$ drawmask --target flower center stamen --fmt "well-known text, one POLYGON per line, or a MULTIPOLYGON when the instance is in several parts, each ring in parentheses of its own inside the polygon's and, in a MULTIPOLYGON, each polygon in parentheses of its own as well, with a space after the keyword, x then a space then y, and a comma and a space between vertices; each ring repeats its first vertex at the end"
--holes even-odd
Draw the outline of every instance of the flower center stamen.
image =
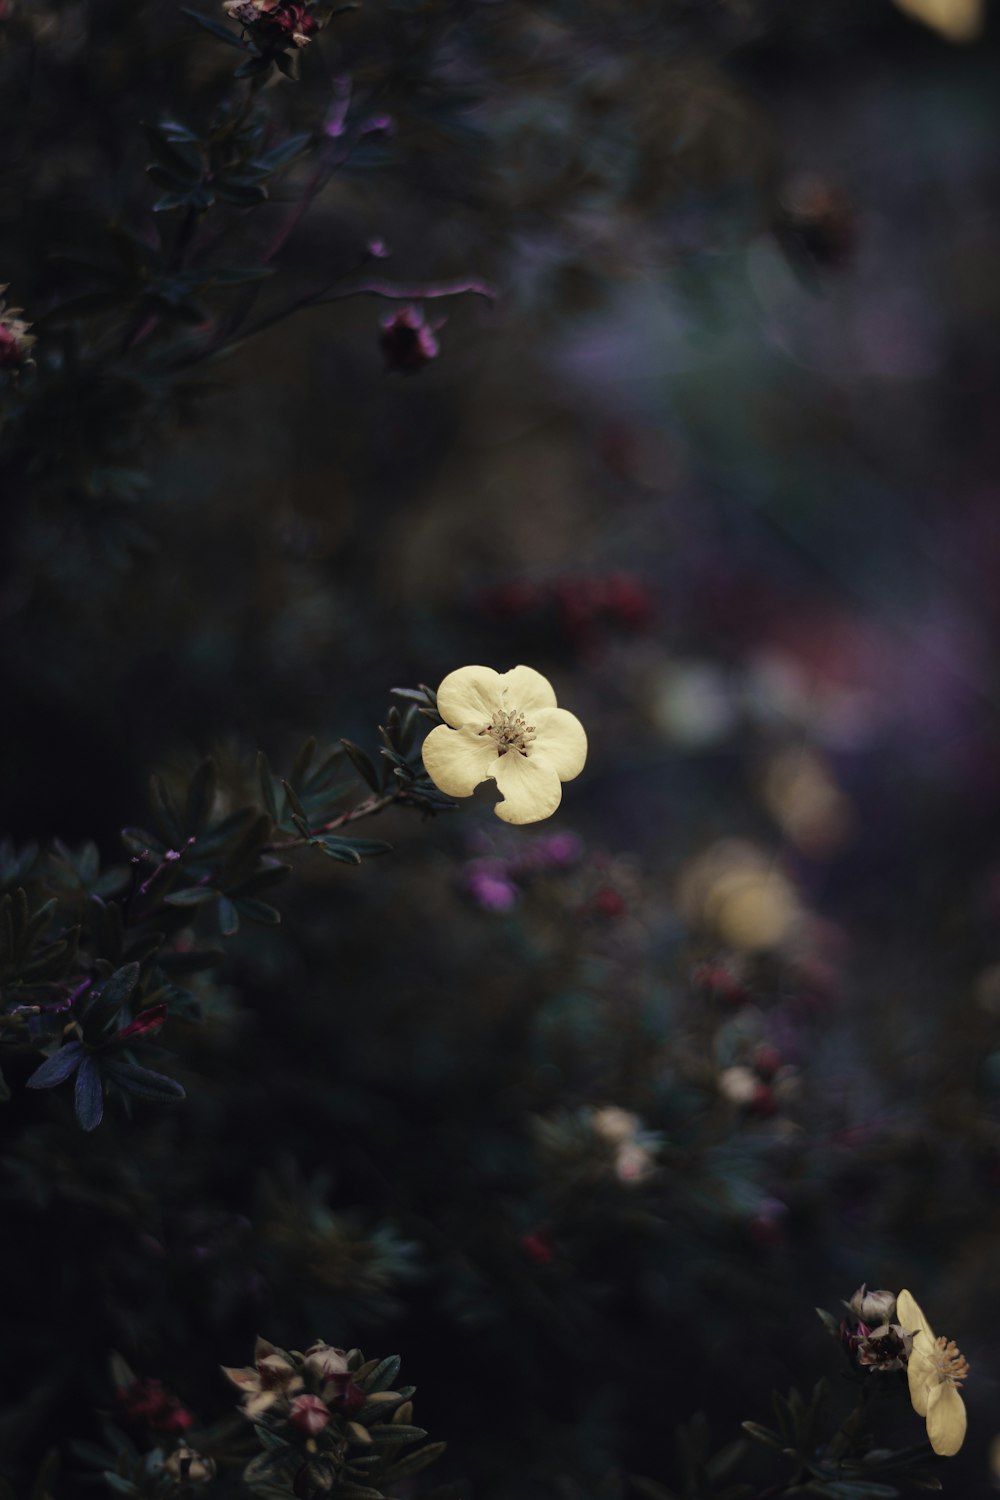
POLYGON ((941 1383, 949 1383, 957 1387, 967 1377, 969 1369, 968 1361, 961 1354, 954 1341, 946 1341, 942 1336, 935 1340, 934 1361, 940 1375, 941 1383))
POLYGON ((496 743, 498 756, 506 754, 508 750, 515 750, 523 756, 527 757, 529 744, 535 739, 535 727, 526 723, 524 714, 513 710, 498 709, 494 711, 490 722, 479 731, 480 735, 489 734, 496 743))

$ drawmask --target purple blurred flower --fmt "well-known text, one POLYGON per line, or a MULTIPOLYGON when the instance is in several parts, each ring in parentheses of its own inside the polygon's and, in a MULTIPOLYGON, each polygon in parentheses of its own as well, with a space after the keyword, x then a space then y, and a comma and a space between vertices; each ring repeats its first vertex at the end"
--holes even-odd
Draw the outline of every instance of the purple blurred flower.
POLYGON ((485 859, 468 862, 463 873, 463 883, 466 890, 481 909, 494 912, 506 912, 512 909, 519 899, 519 892, 509 876, 507 867, 503 861, 485 859))

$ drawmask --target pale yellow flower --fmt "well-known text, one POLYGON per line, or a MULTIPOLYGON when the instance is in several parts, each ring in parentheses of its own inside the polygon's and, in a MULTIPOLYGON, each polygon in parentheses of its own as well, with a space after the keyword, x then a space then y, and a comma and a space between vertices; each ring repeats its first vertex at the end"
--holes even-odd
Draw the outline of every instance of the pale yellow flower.
POLYGON ((935 1453, 942 1456, 951 1456, 958 1452, 964 1440, 967 1422, 965 1406, 958 1389, 968 1372, 968 1364, 953 1342, 935 1336, 923 1312, 906 1289, 897 1296, 896 1317, 902 1328, 913 1336, 913 1344, 907 1364, 907 1374, 912 1405, 917 1413, 926 1419, 928 1437, 935 1453))
POLYGON ((981 34, 985 19, 985 0, 895 0, 897 7, 912 18, 930 27, 950 41, 958 43, 973 41, 981 34))
POLYGON ((561 800, 561 783, 580 775, 586 760, 588 739, 577 717, 556 706, 555 692, 546 678, 532 668, 520 665, 503 674, 485 666, 468 666, 449 673, 438 688, 437 707, 445 723, 434 728, 423 743, 423 762, 429 778, 448 796, 465 797, 488 778, 494 780, 504 797, 495 807, 496 815, 510 824, 526 824, 546 818, 555 811, 561 800))

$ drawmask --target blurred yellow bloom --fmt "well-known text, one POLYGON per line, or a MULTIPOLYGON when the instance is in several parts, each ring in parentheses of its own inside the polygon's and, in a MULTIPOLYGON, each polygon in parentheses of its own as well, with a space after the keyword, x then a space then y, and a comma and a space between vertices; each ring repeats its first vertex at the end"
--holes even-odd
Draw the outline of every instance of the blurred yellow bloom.
POLYGON ((985 0, 895 0, 896 6, 906 14, 937 31, 949 41, 962 43, 974 40, 981 34, 985 18, 985 0))
POLYGON ((907 1290, 902 1290, 897 1297, 896 1317, 902 1328, 913 1336, 913 1345, 907 1364, 907 1374, 912 1405, 917 1413, 926 1419, 928 1437, 936 1454, 951 1457, 961 1448, 966 1432, 967 1420, 965 1406, 958 1389, 968 1372, 968 1364, 953 1342, 935 1336, 922 1310, 907 1290))
POLYGON ((561 800, 561 783, 575 778, 582 771, 587 755, 586 733, 576 716, 556 706, 555 690, 543 675, 522 664, 503 674, 481 665, 457 669, 444 678, 437 693, 437 707, 445 723, 432 730, 423 744, 423 760, 428 776, 445 795, 464 798, 486 779, 494 780, 504 796, 495 809, 496 815, 510 824, 525 824, 544 819, 555 811, 561 800))

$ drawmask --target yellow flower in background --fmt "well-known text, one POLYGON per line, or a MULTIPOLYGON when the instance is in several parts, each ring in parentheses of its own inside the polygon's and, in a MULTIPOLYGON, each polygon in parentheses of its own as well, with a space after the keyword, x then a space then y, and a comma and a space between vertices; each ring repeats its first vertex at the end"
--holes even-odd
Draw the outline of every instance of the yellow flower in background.
POLYGON ((895 0, 897 7, 910 17, 919 21, 937 31, 949 41, 960 43, 974 40, 982 33, 985 17, 985 0, 895 0))
POLYGON ((577 717, 557 706, 555 692, 547 679, 534 669, 520 665, 502 674, 483 666, 468 666, 449 673, 438 688, 437 707, 445 723, 433 729, 423 744, 423 763, 432 782, 449 797, 468 797, 484 780, 494 779, 504 797, 495 807, 496 815, 510 824, 526 824, 546 818, 555 811, 561 800, 561 783, 580 775, 586 760, 588 739, 577 717))
POLYGON ((912 1405, 917 1413, 926 1419, 928 1437, 934 1452, 941 1456, 951 1456, 958 1452, 964 1440, 967 1423, 966 1409, 958 1388, 968 1373, 968 1364, 953 1342, 935 1336, 922 1310, 907 1289, 897 1295, 896 1317, 900 1326, 914 1338, 907 1364, 907 1374, 912 1405))

